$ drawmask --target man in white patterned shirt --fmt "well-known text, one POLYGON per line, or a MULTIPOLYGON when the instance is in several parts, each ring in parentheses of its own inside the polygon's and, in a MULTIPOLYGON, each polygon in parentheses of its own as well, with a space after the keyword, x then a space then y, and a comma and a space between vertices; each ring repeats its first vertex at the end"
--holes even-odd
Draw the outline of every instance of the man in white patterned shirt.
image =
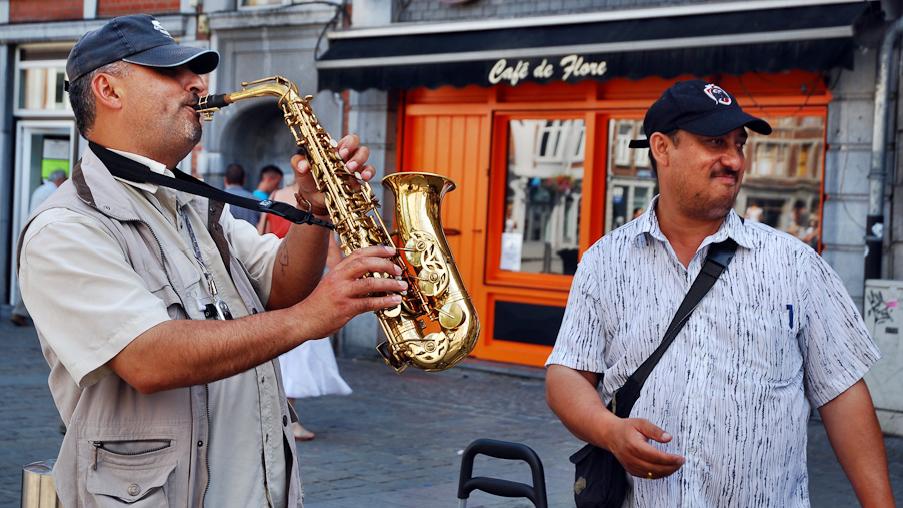
POLYGON ((803 507, 809 505, 806 460, 807 423, 811 405, 819 409, 831 443, 863 506, 893 506, 884 445, 869 392, 862 377, 880 355, 838 276, 812 249, 795 238, 758 223, 744 223, 732 209, 743 177, 746 128, 768 135, 772 128, 764 121, 744 113, 732 95, 717 86, 696 80, 676 83, 648 110, 644 123, 645 140, 633 141, 632 148, 649 147, 661 191, 642 216, 602 238, 585 253, 575 276, 565 316, 553 351, 547 363, 547 397, 550 406, 575 436, 611 451, 631 476, 626 505, 648 507, 672 506, 803 507), (612 395, 660 343, 672 316, 701 268, 710 245, 730 237, 739 245, 732 263, 696 309, 648 379, 629 419, 620 419, 605 408, 612 395))

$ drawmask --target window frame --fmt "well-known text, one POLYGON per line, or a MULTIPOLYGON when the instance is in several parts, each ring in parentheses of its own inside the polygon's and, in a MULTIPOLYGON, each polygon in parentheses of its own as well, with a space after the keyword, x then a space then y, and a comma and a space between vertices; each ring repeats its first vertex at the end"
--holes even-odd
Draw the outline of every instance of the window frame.
POLYGON ((543 288, 568 291, 574 275, 509 271, 500 268, 502 236, 504 231, 505 211, 507 200, 507 186, 510 124, 511 120, 584 120, 584 138, 582 143, 584 170, 580 209, 580 222, 578 228, 578 257, 589 247, 592 230, 590 216, 598 189, 592 178, 595 169, 594 154, 599 143, 596 120, 597 115, 594 111, 559 109, 516 111, 497 111, 493 113, 492 128, 492 149, 490 164, 490 180, 487 234, 487 253, 484 276, 486 284, 527 288, 543 288))
MULTIPOLYGON (((19 46, 15 51, 13 97, 13 114, 18 117, 41 118, 71 118, 73 113, 69 102, 67 92, 64 92, 64 101, 66 107, 56 110, 25 108, 19 106, 21 97, 24 92, 23 71, 29 69, 47 69, 62 68, 64 75, 64 79, 69 79, 65 72, 66 64, 66 59, 34 60, 22 60, 22 51, 34 46, 19 46)), ((52 47, 71 47, 71 45, 63 45, 53 44, 52 47)))

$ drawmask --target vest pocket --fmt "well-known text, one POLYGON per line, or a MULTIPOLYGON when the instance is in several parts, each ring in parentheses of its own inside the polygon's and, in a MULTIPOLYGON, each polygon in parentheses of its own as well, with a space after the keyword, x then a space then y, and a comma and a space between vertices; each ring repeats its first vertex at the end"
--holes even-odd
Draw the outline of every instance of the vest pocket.
POLYGON ((162 301, 166 307, 173 305, 180 305, 181 301, 178 295, 170 284, 165 273, 159 269, 150 269, 145 273, 142 276, 149 291, 162 301))
POLYGON ((101 508, 129 506, 133 508, 146 507, 170 507, 167 497, 167 483, 178 463, 172 439, 148 439, 147 440, 95 441, 90 442, 93 456, 87 467, 86 491, 86 506, 101 508))

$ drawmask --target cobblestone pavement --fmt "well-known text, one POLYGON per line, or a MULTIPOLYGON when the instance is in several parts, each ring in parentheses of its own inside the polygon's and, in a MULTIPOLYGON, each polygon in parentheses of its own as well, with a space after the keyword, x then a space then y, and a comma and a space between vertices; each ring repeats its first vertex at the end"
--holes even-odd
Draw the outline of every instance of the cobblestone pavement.
MULTIPOLYGON (((297 405, 304 424, 318 434, 314 441, 298 444, 307 508, 457 507, 456 490, 461 450, 474 439, 485 437, 525 443, 537 451, 544 464, 550 507, 573 507, 570 497, 571 466, 566 459, 580 444, 565 430, 544 404, 542 380, 535 378, 536 370, 516 369, 516 373, 528 373, 528 377, 514 377, 463 366, 440 374, 410 370, 399 376, 380 363, 368 360, 338 359, 341 371, 355 392, 349 396, 300 400, 297 405)), ((32 328, 13 328, 1 313, 0 342, 4 351, 0 358, 0 507, 18 506, 22 464, 55 456, 61 440, 58 418, 46 385, 47 370, 32 328)), ((809 432, 810 489, 813 507, 856 506, 855 498, 831 450, 820 423, 811 422, 809 432)), ((478 456, 473 474, 529 482, 529 470, 526 465, 478 456)), ((886 438, 896 499, 903 501, 903 438, 886 438)), ((499 498, 477 492, 472 495, 468 507, 529 507, 527 501, 499 498)))

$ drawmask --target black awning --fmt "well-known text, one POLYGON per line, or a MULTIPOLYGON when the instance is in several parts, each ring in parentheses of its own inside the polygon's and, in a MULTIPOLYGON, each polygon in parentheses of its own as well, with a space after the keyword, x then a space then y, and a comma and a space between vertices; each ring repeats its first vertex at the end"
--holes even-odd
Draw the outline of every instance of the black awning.
POLYGON ((408 89, 418 87, 515 84, 527 81, 537 82, 599 80, 621 77, 636 79, 648 76, 673 77, 682 74, 706 75, 719 73, 740 74, 751 71, 768 72, 796 69, 815 71, 839 67, 852 68, 854 25, 874 19, 879 13, 878 2, 828 0, 823 4, 748 10, 726 4, 697 7, 692 15, 669 8, 640 10, 619 17, 616 13, 600 13, 596 18, 552 17, 532 23, 496 23, 500 26, 488 28, 486 23, 461 24, 458 31, 452 25, 400 25, 377 29, 351 30, 331 33, 329 48, 317 62, 319 89, 408 89), (655 12, 674 15, 648 17, 655 12))

